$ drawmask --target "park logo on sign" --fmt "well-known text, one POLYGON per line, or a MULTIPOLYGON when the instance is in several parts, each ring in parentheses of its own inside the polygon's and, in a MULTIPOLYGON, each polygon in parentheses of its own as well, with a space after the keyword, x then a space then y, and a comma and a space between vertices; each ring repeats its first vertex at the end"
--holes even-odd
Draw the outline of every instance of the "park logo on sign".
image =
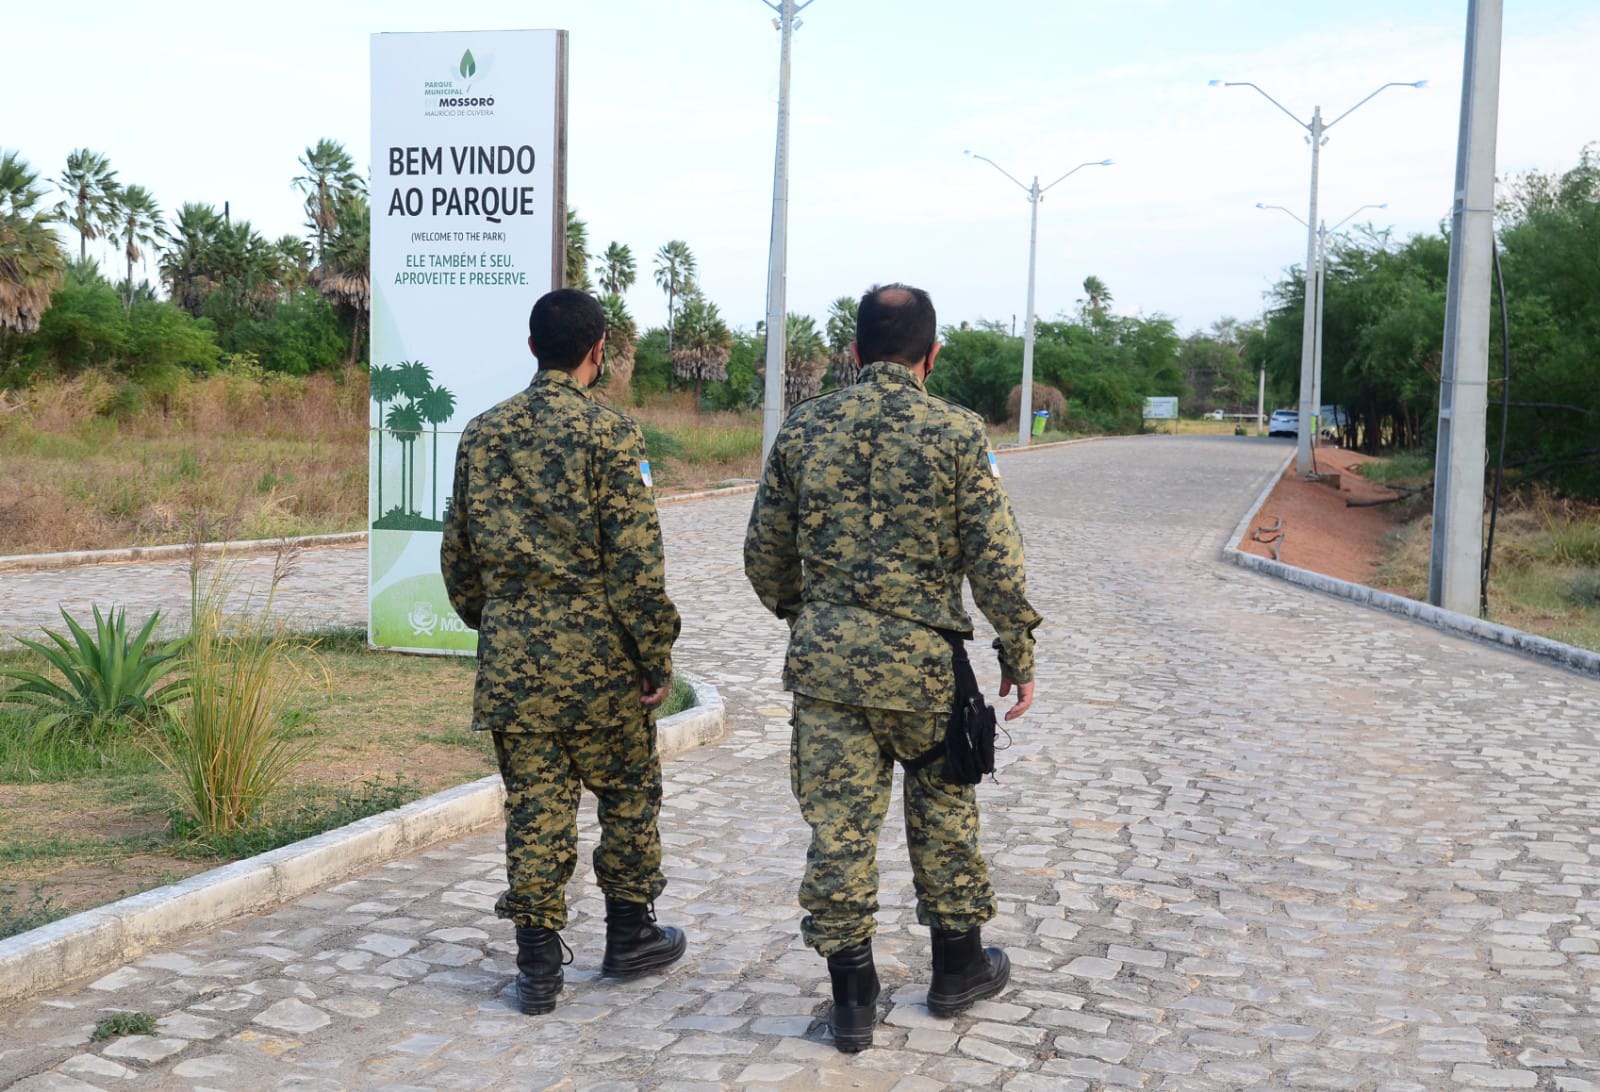
POLYGON ((477 59, 469 48, 461 56, 449 78, 424 80, 424 117, 494 116, 495 99, 492 94, 486 96, 480 86, 475 92, 474 87, 486 80, 492 65, 493 57, 477 59))

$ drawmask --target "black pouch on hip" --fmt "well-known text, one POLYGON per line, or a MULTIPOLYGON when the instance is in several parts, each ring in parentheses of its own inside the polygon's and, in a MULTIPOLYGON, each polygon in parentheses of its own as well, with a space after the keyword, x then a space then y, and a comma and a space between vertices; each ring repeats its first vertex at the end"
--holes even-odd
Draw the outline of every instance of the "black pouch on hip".
POLYGON ((943 776, 948 783, 960 785, 976 784, 995 770, 996 714, 985 701, 979 688, 966 651, 964 640, 954 631, 939 629, 939 633, 950 644, 955 680, 955 696, 946 727, 944 740, 926 753, 903 764, 908 772, 923 768, 941 757, 945 760, 943 776))

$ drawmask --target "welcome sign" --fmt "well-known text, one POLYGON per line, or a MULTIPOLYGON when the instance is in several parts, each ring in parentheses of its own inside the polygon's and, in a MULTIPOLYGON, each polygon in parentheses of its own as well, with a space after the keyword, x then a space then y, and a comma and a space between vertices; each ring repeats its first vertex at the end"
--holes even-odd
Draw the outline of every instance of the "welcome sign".
POLYGON ((369 643, 376 647, 422 652, 471 653, 477 641, 449 606, 439 571, 439 547, 460 433, 469 419, 526 386, 536 366, 526 347, 528 313, 534 300, 561 282, 564 261, 566 32, 551 30, 374 35, 372 41, 371 285, 372 303, 369 480, 369 643))

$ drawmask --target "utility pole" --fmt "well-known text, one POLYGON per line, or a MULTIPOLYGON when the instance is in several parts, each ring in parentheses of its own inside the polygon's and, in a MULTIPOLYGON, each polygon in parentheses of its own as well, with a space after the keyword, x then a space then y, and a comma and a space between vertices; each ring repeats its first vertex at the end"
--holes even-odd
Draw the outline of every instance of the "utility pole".
POLYGON ((1320 105, 1315 105, 1308 127, 1311 151, 1309 210, 1306 220, 1308 231, 1303 315, 1301 376, 1299 385, 1296 472, 1303 477, 1315 473, 1313 443, 1317 434, 1318 394, 1321 379, 1317 372, 1317 353, 1320 327, 1319 260, 1318 217, 1320 148, 1324 142, 1324 128, 1320 105))
POLYGON ((1212 80, 1209 85, 1217 87, 1249 87, 1266 99, 1307 132, 1311 151, 1309 214, 1303 222, 1307 229, 1307 254, 1304 277, 1305 288, 1300 387, 1299 391, 1296 472, 1302 476, 1314 474, 1312 445, 1317 429, 1320 410, 1320 362, 1317 358, 1317 328, 1320 318, 1316 284, 1319 253, 1318 224, 1318 197, 1320 149, 1326 143, 1325 132, 1389 87, 1406 86, 1421 89, 1428 81, 1390 81, 1380 86, 1331 121, 1323 122, 1320 105, 1314 107, 1310 122, 1303 120, 1253 82, 1212 80))
POLYGON ((762 0, 780 16, 775 21, 781 34, 779 92, 767 300, 765 392, 764 396, 762 456, 764 461, 774 443, 783 418, 786 329, 786 246, 788 203, 788 157, 790 54, 793 31, 799 26, 798 13, 814 1, 797 4, 795 0, 762 0))
POLYGON ((964 155, 987 163, 1025 191, 1031 206, 1030 235, 1023 363, 1019 405, 1018 446, 1027 447, 1030 443, 1030 428, 1032 420, 1032 396, 1035 329, 1034 299, 1035 295, 1038 207, 1044 193, 1086 166, 1111 166, 1111 159, 1081 163, 1046 186, 1040 187, 1037 175, 1033 176, 1031 185, 1026 185, 986 156, 976 154, 964 149, 964 155))
POLYGON ((1464 614, 1478 613, 1482 568, 1487 386, 1492 266, 1495 246, 1493 212, 1503 0, 1469 0, 1447 291, 1434 491, 1434 511, 1428 599, 1432 604, 1464 614))

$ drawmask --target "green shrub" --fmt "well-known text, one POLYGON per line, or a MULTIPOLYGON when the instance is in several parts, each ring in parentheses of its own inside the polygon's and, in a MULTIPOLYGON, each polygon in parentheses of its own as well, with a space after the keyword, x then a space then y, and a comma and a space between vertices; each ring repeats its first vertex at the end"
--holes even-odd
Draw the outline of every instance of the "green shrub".
POLYGON ((45 633, 55 646, 19 637, 19 642, 45 659, 61 677, 60 682, 32 670, 0 669, 0 677, 16 680, 17 685, 0 694, 0 702, 30 705, 35 712, 34 729, 41 735, 76 726, 96 730, 109 720, 124 717, 147 720, 159 709, 187 693, 188 681, 182 677, 157 685, 172 669, 184 642, 172 642, 153 652, 146 651, 161 612, 154 613, 133 637, 129 636, 125 609, 114 608, 107 617, 98 606, 92 607, 96 632, 91 636, 64 608, 60 609, 72 639, 48 629, 45 633))
MULTIPOLYGON (((220 566, 206 582, 197 563, 191 573, 191 630, 186 648, 190 700, 171 711, 169 729, 155 740, 154 751, 173 777, 179 804, 199 832, 211 837, 228 836, 245 826, 308 751, 312 741, 298 737, 295 701, 304 680, 288 658, 295 641, 269 620, 272 590, 257 610, 246 610, 231 628, 224 609, 230 580, 227 568, 220 566)), ((282 557, 271 586, 274 592, 285 571, 282 557)))

